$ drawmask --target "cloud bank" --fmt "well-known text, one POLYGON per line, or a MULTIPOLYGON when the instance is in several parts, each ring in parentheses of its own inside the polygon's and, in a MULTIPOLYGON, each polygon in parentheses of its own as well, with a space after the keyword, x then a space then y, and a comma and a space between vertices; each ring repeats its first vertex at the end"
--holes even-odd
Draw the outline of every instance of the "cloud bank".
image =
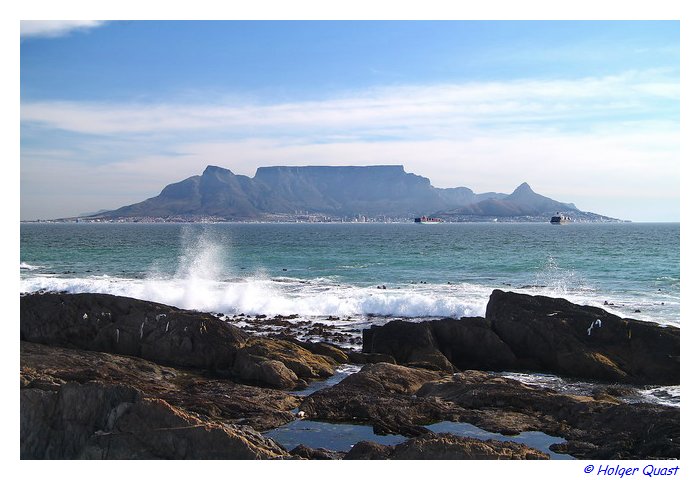
POLYGON ((511 191, 520 182, 527 181, 539 192, 602 214, 629 218, 624 201, 644 197, 650 202, 677 202, 679 175, 679 86, 677 78, 663 71, 632 71, 613 76, 547 80, 530 79, 509 81, 454 84, 386 86, 312 101, 276 102, 229 100, 114 103, 51 101, 29 101, 21 105, 21 121, 26 145, 22 148, 23 210, 62 185, 64 199, 73 198, 76 211, 60 213, 67 216, 92 209, 113 208, 156 195, 165 184, 200 173, 207 164, 221 165, 241 174, 253 175, 256 167, 267 165, 337 165, 404 164, 407 170, 430 178, 436 187, 468 186, 477 191, 511 191), (97 198, 103 191, 100 204, 85 208, 85 198, 97 198))
POLYGON ((54 38, 67 35, 75 31, 86 30, 98 27, 104 24, 104 21, 81 20, 22 20, 20 23, 20 34, 21 38, 39 37, 54 38))
POLYGON ((251 130, 258 134, 265 129, 282 129, 288 132, 310 131, 317 135, 352 131, 365 136, 371 133, 430 136, 456 135, 454 128, 516 128, 544 124, 566 128, 575 122, 610 123, 611 115, 618 117, 644 116, 650 112, 659 110, 659 101, 679 101, 679 84, 669 79, 650 78, 644 73, 631 72, 623 75, 572 80, 493 82, 415 86, 385 87, 325 100, 274 104, 270 105, 238 102, 198 103, 122 104, 79 102, 24 102, 21 114, 22 121, 79 133, 108 135, 222 129, 251 130))

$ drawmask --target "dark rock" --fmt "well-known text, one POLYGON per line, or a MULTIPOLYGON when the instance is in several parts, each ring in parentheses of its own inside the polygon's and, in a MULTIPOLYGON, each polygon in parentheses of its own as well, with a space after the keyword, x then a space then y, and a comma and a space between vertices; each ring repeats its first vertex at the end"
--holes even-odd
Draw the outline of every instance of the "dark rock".
POLYGON ((517 357, 520 368, 559 373, 564 375, 625 383, 674 385, 680 383, 680 330, 675 327, 663 327, 653 323, 621 318, 599 308, 576 305, 566 300, 539 296, 532 296, 494 290, 486 309, 486 319, 491 321, 493 330, 510 348, 517 357))
POLYGON ((509 434, 527 431, 541 431, 550 435, 564 437, 570 444, 559 449, 578 458, 605 459, 679 458, 680 422, 680 411, 676 408, 643 403, 623 403, 608 395, 598 399, 586 396, 561 394, 549 389, 525 385, 514 380, 475 371, 467 371, 448 378, 426 383, 415 393, 418 398, 435 398, 450 402, 455 406, 464 409, 460 421, 474 424, 486 430, 509 434))
POLYGON ((431 327, 440 350, 453 365, 459 370, 478 368, 488 370, 496 370, 503 365, 512 365, 517 359, 508 345, 494 332, 490 321, 480 317, 467 317, 459 320, 449 319, 432 322, 431 327))
POLYGON ((335 358, 346 360, 344 353, 331 345, 315 345, 312 349, 325 354, 316 354, 291 342, 264 338, 253 338, 239 329, 208 314, 182 310, 164 305, 122 297, 98 294, 54 295, 55 294, 21 296, 21 339, 45 344, 135 356, 166 365, 207 369, 220 376, 237 378, 242 381, 288 389, 306 385, 306 380, 325 378, 332 375, 338 362, 335 358))
POLYGON ((338 363, 331 358, 323 355, 315 354, 293 342, 275 339, 258 337, 252 337, 239 349, 233 371, 237 377, 243 380, 251 381, 273 386, 279 388, 291 388, 299 386, 297 380, 302 379, 306 380, 326 378, 334 374, 334 368, 338 363))
POLYGON ((299 445, 289 452, 291 454, 305 459, 316 460, 335 460, 342 459, 345 453, 341 452, 338 452, 321 448, 311 448, 304 445, 299 445))
POLYGON ((103 294, 33 294, 20 297, 20 340, 65 347, 135 356, 167 365, 208 369, 225 373, 233 366, 237 349, 246 341, 247 334, 209 314, 187 311, 156 303, 103 294))
POLYGON ((368 441, 360 441, 353 446, 349 452, 345 455, 344 460, 387 460, 394 450, 394 447, 383 445, 368 441))
POLYGON ((403 321, 392 321, 381 327, 373 326, 372 328, 363 330, 363 353, 377 353, 390 355, 399 363, 405 365, 452 372, 454 368, 447 358, 440 352, 437 340, 430 327, 430 323, 424 322, 419 323, 403 321))
POLYGON ((424 398, 416 398, 414 394, 424 383, 441 378, 443 374, 437 372, 388 364, 366 364, 360 372, 348 376, 336 385, 316 392, 305 398, 299 408, 305 412, 307 418, 334 422, 367 423, 372 425, 376 434, 419 435, 425 433, 425 429, 419 426, 446 418, 454 419, 452 407, 439 400, 424 398))
POLYGON ((349 357, 344 351, 330 343, 324 342, 303 342, 301 345, 308 350, 315 354, 329 357, 339 364, 345 364, 349 362, 349 357))
POLYGON ((451 319, 418 323, 401 321, 394 321, 382 326, 376 326, 363 330, 363 353, 381 353, 393 356, 398 363, 411 366, 436 369, 451 372, 456 370, 473 368, 496 369, 505 365, 513 366, 517 360, 509 347, 491 330, 490 322, 482 318, 476 317, 457 320, 451 319))
POLYGON ((286 366, 283 362, 276 360, 271 360, 265 357, 250 354, 248 351, 244 350, 237 355, 234 370, 236 377, 244 381, 271 386, 275 388, 290 389, 297 387, 299 383, 299 379, 295 373, 286 366))
POLYGON ((20 392, 20 459, 256 459, 289 458, 288 453, 274 442, 249 429, 212 422, 205 422, 179 409, 173 407, 163 400, 144 397, 138 390, 125 386, 91 382, 84 384, 66 383, 57 392, 25 387, 20 392))
POLYGON ((664 327, 648 322, 620 318, 599 308, 575 305, 563 299, 517 294, 494 290, 487 307, 486 318, 447 319, 420 323, 397 321, 363 330, 363 352, 391 355, 400 364, 448 371, 471 369, 535 371, 556 373, 567 376, 632 384, 676 385, 680 383, 680 330, 674 327, 664 327))
POLYGON ((397 460, 540 460, 549 460, 549 455, 519 443, 490 440, 480 440, 448 434, 430 434, 410 439, 403 443, 396 446, 390 458, 397 460))
POLYGON ((605 394, 614 397, 619 397, 632 396, 636 394, 636 390, 634 388, 624 385, 605 385, 607 386, 602 386, 600 390, 605 394))
POLYGON ((296 396, 270 389, 238 384, 226 379, 214 379, 204 376, 203 372, 163 366, 138 358, 104 353, 61 348, 25 342, 20 342, 20 372, 21 388, 31 388, 58 391, 62 385, 69 382, 84 383, 96 381, 106 384, 121 384, 136 388, 148 397, 161 398, 171 405, 194 415, 216 421, 248 425, 260 431, 278 427, 294 419, 291 410, 297 407, 301 400, 296 396))
POLYGON ((449 434, 439 434, 429 433, 418 437, 412 438, 396 446, 387 446, 365 441, 356 443, 343 459, 350 460, 370 460, 381 459, 404 460, 527 460, 535 459, 542 460, 549 459, 549 455, 519 443, 490 440, 481 440, 449 434))
POLYGON ((326 342, 320 342, 302 341, 290 335, 278 335, 273 338, 287 341, 295 344, 315 354, 325 356, 330 358, 335 362, 339 364, 345 364, 350 362, 349 354, 333 344, 326 342))
POLYGON ((396 360, 390 355, 378 353, 368 353, 352 351, 347 351, 348 358, 350 362, 357 364, 385 363, 396 364, 396 360))
POLYGON ((307 418, 336 422, 361 423, 373 425, 375 434, 398 434, 410 437, 423 437, 427 432, 424 426, 442 421, 469 423, 489 431, 511 436, 527 431, 540 431, 552 436, 563 437, 569 444, 557 447, 577 458, 627 459, 679 458, 680 414, 677 408, 641 403, 624 403, 609 395, 594 397, 559 393, 551 389, 527 385, 512 379, 477 371, 467 371, 451 375, 433 371, 386 364, 365 365, 361 371, 349 376, 337 385, 316 392, 305 398, 299 408, 305 412, 307 418))
POLYGON ((407 395, 413 395, 426 383, 442 377, 442 374, 426 370, 395 365, 378 363, 366 365, 357 373, 346 377, 339 385, 369 392, 382 392, 397 393, 407 395))

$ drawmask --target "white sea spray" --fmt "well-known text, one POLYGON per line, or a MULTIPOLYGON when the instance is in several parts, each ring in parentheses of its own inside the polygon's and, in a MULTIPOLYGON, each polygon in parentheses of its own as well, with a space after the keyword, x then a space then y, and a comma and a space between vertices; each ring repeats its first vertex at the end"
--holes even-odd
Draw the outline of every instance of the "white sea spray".
POLYGON ((37 270, 43 268, 42 266, 36 265, 32 265, 28 263, 24 262, 20 262, 20 270, 26 270, 30 271, 37 270))

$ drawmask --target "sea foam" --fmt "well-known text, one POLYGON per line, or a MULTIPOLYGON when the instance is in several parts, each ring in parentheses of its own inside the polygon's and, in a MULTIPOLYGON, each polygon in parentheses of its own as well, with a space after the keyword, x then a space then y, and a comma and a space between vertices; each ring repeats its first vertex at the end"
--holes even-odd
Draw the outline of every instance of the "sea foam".
POLYGON ((42 266, 34 265, 24 262, 20 262, 20 270, 28 270, 30 271, 40 269, 42 268, 42 266))
POLYGON ((70 293, 105 293, 164 303, 182 308, 231 314, 243 313, 247 314, 323 316, 339 316, 371 315, 401 317, 455 317, 483 315, 490 291, 476 288, 457 288, 447 285, 415 286, 392 290, 380 290, 373 287, 362 287, 347 285, 330 285, 315 282, 281 283, 269 278, 256 277, 240 279, 236 281, 221 281, 193 278, 127 279, 107 276, 76 278, 39 276, 20 280, 22 292, 51 291, 64 291, 70 293))
POLYGON ((109 276, 93 276, 78 278, 67 278, 56 276, 32 276, 21 279, 22 291, 66 291, 72 293, 107 293, 163 303, 182 308, 230 314, 300 315, 313 317, 382 316, 421 318, 426 317, 454 317, 484 315, 490 289, 468 285, 405 285, 387 289, 338 283, 328 278, 302 279, 291 277, 271 277, 264 271, 253 272, 246 276, 231 278, 226 276, 222 265, 235 266, 235 245, 231 238, 224 238, 206 229, 184 228, 182 233, 180 254, 172 274, 166 274, 162 265, 152 264, 145 279, 138 279, 109 276))

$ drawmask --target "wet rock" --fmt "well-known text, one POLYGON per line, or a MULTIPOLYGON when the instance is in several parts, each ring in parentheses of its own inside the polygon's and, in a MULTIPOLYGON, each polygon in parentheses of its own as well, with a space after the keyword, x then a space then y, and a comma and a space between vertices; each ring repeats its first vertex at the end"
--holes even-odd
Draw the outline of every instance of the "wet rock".
POLYGON ((145 397, 136 389, 121 385, 106 385, 95 381, 84 384, 66 383, 56 392, 27 387, 20 390, 20 459, 258 459, 289 458, 288 453, 277 444, 250 429, 204 421, 159 399, 145 397))
POLYGON ((166 365, 209 369, 225 374, 233 365, 237 349, 246 341, 247 334, 209 314, 187 311, 156 303, 104 294, 33 294, 20 297, 20 336, 21 340, 51 345, 135 356, 166 365))

